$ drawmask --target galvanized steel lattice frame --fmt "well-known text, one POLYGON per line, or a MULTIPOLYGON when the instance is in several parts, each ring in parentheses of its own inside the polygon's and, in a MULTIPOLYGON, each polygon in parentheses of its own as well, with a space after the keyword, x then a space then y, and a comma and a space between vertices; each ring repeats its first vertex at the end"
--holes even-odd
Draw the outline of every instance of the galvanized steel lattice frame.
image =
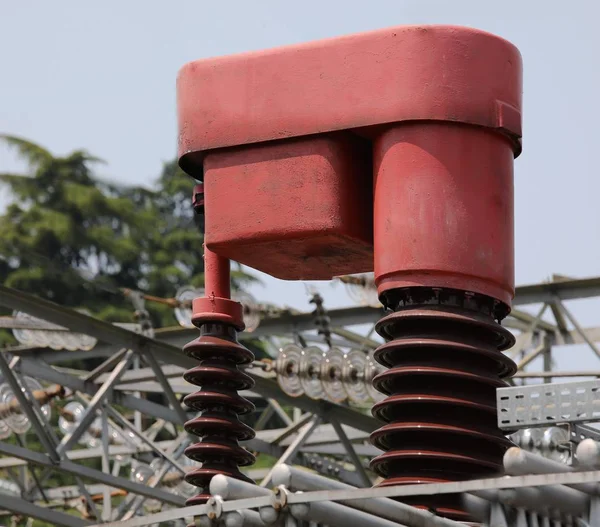
MULTIPOLYGON (((25 312, 54 324, 96 337, 102 342, 94 349, 86 352, 59 352, 43 349, 3 350, 0 365, 4 377, 15 386, 23 386, 22 376, 29 375, 47 383, 56 383, 75 392, 90 409, 82 425, 71 435, 59 440, 30 393, 25 389, 16 393, 47 453, 33 452, 26 447, 0 442, 0 468, 8 469, 22 486, 21 495, 2 500, 2 507, 17 514, 25 514, 61 525, 90 525, 92 520, 64 514, 49 506, 45 501, 79 503, 81 496, 88 505, 81 510, 103 520, 133 518, 142 508, 144 499, 154 499, 170 507, 182 507, 184 498, 160 488, 161 479, 171 467, 184 470, 178 459, 189 438, 182 432, 169 441, 160 442, 136 429, 140 442, 136 448, 109 444, 105 433, 99 446, 82 450, 72 449, 77 440, 99 415, 102 423, 123 430, 135 427, 110 405, 117 404, 150 418, 159 425, 145 430, 151 434, 159 427, 182 423, 188 416, 175 394, 192 390, 180 380, 181 372, 192 364, 179 350, 180 342, 189 340, 192 331, 184 329, 160 332, 155 339, 95 319, 3 286, 0 290, 0 304, 25 312), (167 461, 150 486, 106 471, 116 456, 135 452, 151 452, 167 461), (73 356, 106 357, 104 364, 93 372, 64 371, 59 362, 73 356), (76 476, 76 487, 52 490, 43 484, 53 469, 76 476), (145 389, 147 394, 161 390, 170 402, 168 407, 151 402, 141 396, 145 389), (111 488, 128 492, 122 506, 111 508, 111 488), (89 469, 77 461, 98 457, 104 462, 103 471, 89 469), (32 466, 44 469, 35 479, 22 477, 32 466), (146 367, 130 368, 134 354, 142 358, 146 367), (99 511, 97 495, 103 495, 99 511), (10 362, 4 358, 9 352, 10 362)), ((302 397, 295 399, 283 394, 270 374, 257 367, 249 370, 258 383, 250 397, 269 399, 266 414, 287 416, 285 429, 259 431, 257 438, 248 445, 252 450, 275 456, 279 464, 293 462, 362 488, 372 476, 368 471, 353 470, 344 460, 365 461, 378 452, 365 441, 377 423, 370 416, 348 407, 302 397), (281 404, 299 407, 294 420, 282 411, 281 404)), ((595 353, 595 342, 600 336, 600 328, 582 329, 563 301, 600 296, 600 278, 581 280, 560 280, 517 289, 516 305, 543 304, 536 316, 517 309, 507 323, 518 332, 517 345, 509 352, 513 357, 523 356, 520 362, 522 371, 532 362, 531 355, 550 355, 555 344, 588 344, 595 353), (551 322, 543 315, 549 308, 555 318, 551 322)), ((255 332, 246 336, 264 339, 273 336, 316 338, 312 313, 284 314, 263 321, 255 332)), ((346 337, 339 337, 348 348, 357 344, 344 338, 366 341, 364 337, 349 330, 350 325, 371 325, 381 315, 378 308, 354 307, 328 311, 332 329, 346 337)), ((574 374, 597 376, 598 372, 558 372, 550 370, 551 360, 544 360, 548 372, 521 372, 515 377, 559 377, 574 374)), ((249 472, 260 481, 270 477, 268 470, 249 472)), ((366 349, 375 344, 367 339, 366 349)), ((176 515, 175 509, 163 514, 176 515)))

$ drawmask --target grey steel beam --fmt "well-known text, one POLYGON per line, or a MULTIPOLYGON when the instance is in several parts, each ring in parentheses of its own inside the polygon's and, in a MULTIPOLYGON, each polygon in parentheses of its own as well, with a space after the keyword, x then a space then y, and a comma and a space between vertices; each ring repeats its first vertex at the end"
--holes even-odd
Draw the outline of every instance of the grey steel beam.
POLYGON ((362 481, 362 486, 367 487, 371 486, 372 482, 365 470, 363 464, 343 428, 336 420, 332 420, 331 423, 342 443, 350 459, 355 466, 358 474, 362 481))
MULTIPOLYGON (((53 431, 43 417, 43 414, 40 407, 25 382, 22 389, 4 357, 0 355, 0 369, 4 374, 6 379, 25 414, 34 428, 52 463, 57 463, 62 456, 59 448, 58 439, 53 431), (25 396, 26 392, 29 399, 25 396)), ((92 512, 98 513, 94 503, 80 478, 76 477, 77 483, 92 512)), ((43 496, 43 490, 41 486, 45 477, 41 476, 39 481, 36 476, 32 473, 39 489, 43 496)), ((11 362, 12 365, 18 364, 21 360, 17 358, 16 361, 11 362)))
MULTIPOLYGON (((128 499, 123 502, 120 511, 123 512, 122 520, 127 520, 134 516, 145 501, 146 497, 144 496, 137 496, 132 499, 128 499)), ((171 454, 177 457, 184 453, 185 449, 190 443, 190 437, 187 435, 180 435, 172 444, 166 453, 170 456, 171 454)), ((163 463, 163 465, 154 476, 148 482, 148 487, 154 488, 160 484, 163 478, 168 472, 170 467, 168 463, 163 463)))
POLYGON ((293 422, 278 402, 274 399, 267 399, 268 404, 285 424, 289 425, 293 422))
POLYGON ((157 380, 163 388, 165 397, 175 412, 176 412, 180 419, 180 424, 184 424, 187 420, 187 415, 186 413, 170 385, 168 380, 160 366, 153 355, 149 353, 143 356, 155 374, 157 380))
POLYGON ((3 355, 0 355, 0 371, 4 374, 5 380, 9 385, 21 408, 27 418, 33 427, 41 443, 48 453, 49 457, 55 462, 59 460, 59 455, 47 429, 48 423, 42 423, 42 416, 36 413, 35 408, 27 398, 13 372, 10 368, 3 355))
POLYGON ((67 328, 75 332, 91 336, 101 341, 110 343, 117 346, 135 350, 139 352, 156 352, 171 353, 178 351, 167 344, 144 336, 115 325, 105 322, 30 294, 0 285, 0 305, 23 311, 33 316, 67 328))
MULTIPOLYGON (((290 437, 296 430, 310 419, 310 415, 308 412, 302 420, 292 424, 285 428, 264 430, 257 432, 256 437, 262 440, 286 446, 291 441, 290 437)), ((305 445, 326 444, 340 444, 339 438, 334 428, 331 424, 324 423, 319 426, 311 436, 305 445)), ((370 434, 346 425, 343 427, 347 437, 352 441, 368 441, 370 434)))
MULTIPOLYGON (((21 373, 29 375, 43 380, 61 385, 72 390, 88 394, 93 396, 99 389, 98 385, 91 383, 86 383, 81 379, 58 371, 38 361, 33 360, 30 358, 22 358, 18 365, 18 369, 21 373)), ((162 419, 173 423, 177 423, 179 418, 175 411, 167 407, 130 395, 124 394, 115 390, 111 390, 107 395, 108 400, 126 407, 133 410, 138 410, 143 414, 162 419)))
MULTIPOLYGON (((562 300, 567 300, 600 296, 600 277, 594 277, 585 279, 517 286, 513 306, 550 302, 556 296, 562 300)), ((281 335, 315 330, 314 315, 310 312, 301 313, 283 312, 278 317, 264 318, 256 330, 248 334, 242 334, 239 338, 254 338, 277 334, 281 335)), ((364 324, 374 323, 383 316, 383 309, 366 306, 328 310, 331 326, 336 328, 364 324)), ((197 336, 197 331, 193 329, 173 328, 166 328, 156 332, 156 338, 168 340, 178 346, 182 346, 197 336)), ((533 321, 535 317, 518 309, 514 314, 514 318, 522 322, 529 323, 533 321)), ((554 325, 541 320, 537 325, 542 329, 553 331, 557 328, 554 325)))
MULTIPOLYGON (((186 332, 188 330, 176 328, 178 329, 170 329, 169 331, 161 332, 157 337, 164 341, 172 345, 177 344, 180 340, 185 341, 186 339, 177 337, 180 331, 186 332)), ((565 344, 583 344, 587 341, 576 331, 571 329, 564 337, 565 344)), ((600 342, 600 327, 590 327, 584 329, 586 336, 596 342, 600 342)), ((533 331, 525 331, 517 336, 517 347, 521 342, 525 342, 533 335, 533 331)), ((551 324, 545 323, 542 321, 537 324, 538 329, 545 330, 549 330, 553 332, 557 330, 557 328, 551 324)), ((532 315, 531 315, 532 319, 536 318, 532 315)))
POLYGON ((130 349, 124 356, 120 362, 116 366, 107 380, 99 387, 83 414, 80 421, 72 432, 64 437, 57 449, 59 455, 68 450, 72 445, 76 443, 81 436, 88 428, 97 417, 97 413, 111 389, 113 385, 127 369, 133 357, 134 352, 130 349))
MULTIPOLYGON (((54 501, 63 501, 76 500, 81 498, 81 494, 79 488, 75 485, 69 485, 50 489, 46 489, 47 498, 54 501)), ((100 484, 88 484, 86 487, 89 493, 93 495, 102 493, 106 485, 100 484)), ((116 490, 116 487, 108 487, 112 490, 116 490)))
MULTIPOLYGON (((143 382, 128 382, 116 385, 113 390, 124 392, 162 393, 164 393, 164 389, 160 383, 156 381, 147 381, 143 382)), ((176 394, 185 395, 198 391, 198 387, 190 384, 184 380, 179 378, 171 378, 169 381, 171 388, 176 394)), ((242 395, 243 397, 253 399, 265 399, 261 395, 253 392, 246 392, 246 395, 242 395)))
POLYGON ((281 455, 275 464, 261 482, 259 486, 265 487, 270 483, 274 470, 280 465, 292 461, 306 440, 319 424, 320 420, 320 416, 313 416, 308 423, 306 423, 298 433, 295 439, 281 455))
POLYGON ((543 320, 543 317, 548 308, 548 304, 543 304, 542 308, 538 311, 537 315, 533 315, 524 311, 513 309, 510 314, 510 317, 526 324, 524 331, 534 331, 539 327, 544 330, 553 332, 558 330, 557 326, 556 326, 543 320))
MULTIPOLYGON (((140 445, 136 447, 132 447, 124 445, 109 445, 109 456, 113 457, 117 456, 130 455, 143 452, 152 452, 151 448, 145 445, 140 445)), ((88 449, 72 450, 66 453, 67 460, 75 461, 100 457, 102 453, 102 447, 98 447, 88 449)), ((12 467, 23 466, 27 464, 27 461, 16 457, 2 457, 0 460, 0 469, 6 469, 12 467)), ((167 449, 173 441, 169 440, 154 443, 156 447, 162 450, 167 449)))
MULTIPOLYGON (((347 490, 322 490, 287 494, 287 505, 332 501, 363 500, 373 498, 397 498, 421 495, 454 494, 466 492, 479 492, 483 490, 497 490, 556 485, 571 485, 583 483, 597 483, 600 479, 600 471, 588 471, 584 472, 576 472, 491 478, 447 483, 434 483, 347 490)), ((210 505, 199 505, 164 512, 130 520, 126 522, 115 522, 93 527, 142 527, 181 518, 196 517, 206 515, 210 509, 210 505)), ((259 496, 255 498, 246 498, 222 502, 221 507, 222 512, 226 512, 253 508, 270 507, 274 504, 271 496, 259 496)))
POLYGON ((13 355, 18 356, 29 357, 41 360, 50 364, 58 364, 62 362, 93 358, 107 358, 112 356, 115 352, 115 346, 110 346, 98 343, 92 350, 56 350, 49 348, 28 348, 22 347, 14 349, 12 348, 5 350, 13 355))
POLYGON ((92 525, 91 521, 85 520, 72 515, 67 514, 47 508, 39 506, 33 503, 14 496, 10 496, 0 493, 0 509, 5 509, 28 518, 32 518, 51 523, 52 525, 64 527, 82 527, 92 525))
MULTIPOLYGON (((126 354, 128 350, 125 347, 120 350, 112 355, 105 361, 93 370, 87 374, 84 378, 84 382, 93 382, 99 377, 106 372, 112 370, 120 361, 122 357, 126 354)), ((100 382, 103 383, 106 379, 100 382)), ((105 375, 108 377, 109 373, 105 375)), ((122 373, 121 378, 124 377, 122 373)))
MULTIPOLYGON (((188 369, 196 365, 196 361, 186 356, 176 347, 165 342, 149 338, 88 316, 73 310, 20 291, 0 285, 0 304, 29 313, 34 316, 62 326, 79 333, 83 333, 116 346, 134 350, 142 354, 152 353, 158 361, 188 369)), ((283 394, 275 382, 262 376, 260 371, 250 370, 256 382, 255 390, 265 397, 276 399, 281 403, 298 407, 305 411, 318 414, 326 421, 329 415, 341 422, 366 431, 374 431, 377 422, 372 418, 347 408, 324 401, 314 401, 306 397, 293 398, 283 394)), ((328 312, 330 316, 337 311, 345 311, 347 316, 342 325, 364 324, 365 313, 369 308, 360 307, 347 310, 336 310, 328 312)), ((295 316, 300 317, 300 322, 311 323, 311 329, 314 325, 312 321, 313 315, 309 313, 295 316)))
MULTIPOLYGON (((114 343, 117 338, 120 345, 131 348, 142 346, 154 351, 161 347, 152 340, 117 326, 103 322, 37 297, 0 285, 0 304, 23 311, 57 325, 92 336, 106 342, 114 343)), ((562 300, 600 296, 600 277, 527 285, 517 287, 513 306, 550 302, 556 297, 562 300)), ((314 316, 311 312, 299 313, 284 310, 279 316, 262 319, 260 326, 252 333, 242 334, 240 338, 253 338, 276 334, 291 334, 315 329, 314 316)), ((364 306, 335 309, 328 311, 332 327, 343 327, 376 322, 383 314, 383 309, 364 306)), ((155 333, 160 340, 167 339, 180 347, 197 336, 196 329, 161 329, 155 333)), ((518 313, 516 318, 520 320, 529 319, 528 314, 518 313)), ((540 326, 547 326, 543 321, 540 326)), ((550 330, 550 326, 542 328, 550 330)))
MULTIPOLYGON (((362 481, 357 471, 349 470, 342 462, 334 461, 331 457, 324 457, 317 453, 312 451, 308 452, 311 448, 307 448, 305 443, 298 454, 297 458, 298 464, 309 468, 323 475, 330 477, 335 477, 341 481, 356 486, 362 486, 362 481)), ((251 440, 244 442, 243 446, 249 450, 266 454, 276 458, 280 458, 285 451, 285 447, 279 446, 256 438, 251 440)), ((267 468, 262 475, 259 469, 244 471, 250 477, 256 480, 265 478, 269 471, 267 468)), ((340 444, 335 452, 326 452, 330 456, 333 454, 345 456, 346 452, 340 444)), ((374 457, 382 452, 374 448, 374 451, 369 451, 370 457, 374 457)))
MULTIPOLYGON (((343 505, 376 515, 389 520, 415 527, 464 527, 464 524, 441 518, 430 512, 414 508, 408 505, 396 502, 389 499, 373 499, 361 501, 357 500, 342 502, 343 505)), ((284 485, 288 490, 305 492, 323 489, 332 490, 358 490, 349 485, 288 466, 280 466, 273 477, 273 483, 277 486, 284 485)), ((220 481, 229 481, 222 476, 220 481)))
POLYGON ((585 331, 579 324, 577 320, 567 308, 561 301, 554 302, 561 313, 568 318, 575 329, 596 355, 600 358, 600 350, 589 336, 585 331))
POLYGON ((263 411, 262 411, 257 420, 254 424, 253 427, 255 431, 263 430, 267 424, 274 414, 274 410, 271 405, 267 405, 263 411))
POLYGON ((563 301, 568 300, 595 297, 600 295, 600 277, 593 277, 591 278, 570 280, 519 286, 516 289, 515 298, 512 305, 523 305, 541 303, 551 303, 556 296, 563 301))
MULTIPOLYGON (((105 323, 80 313, 4 286, 0 286, 0 304, 29 312, 35 316, 57 323, 61 323, 74 331, 85 333, 118 346, 134 343, 138 347, 158 353, 157 358, 176 353, 180 356, 179 365, 187 370, 194 362, 178 352, 179 348, 197 336, 197 329, 167 328, 156 331, 157 340, 147 338, 118 326, 105 323)), ((590 279, 565 281, 561 282, 518 287, 514 305, 521 305, 552 300, 556 294, 560 299, 583 298, 600 295, 600 277, 590 279)), ((263 319, 260 326, 253 333, 242 334, 240 338, 253 338, 274 334, 282 334, 307 331, 315 328, 312 313, 284 313, 278 317, 263 319)), ((333 327, 371 323, 377 321, 383 313, 381 309, 361 306, 327 311, 333 327)), ((532 321, 535 317, 522 312, 518 312, 517 318, 524 321, 532 321)), ((553 325, 540 321, 537 325, 542 329, 555 330, 553 325)))
POLYGON ((550 378, 554 379, 558 378, 581 377, 600 377, 600 371, 596 370, 592 370, 586 371, 580 370, 582 371, 547 371, 525 372, 518 372, 511 378, 550 378))
POLYGON ((517 369, 521 370, 540 355, 545 354, 551 349, 551 340, 546 333, 540 336, 540 342, 535 349, 531 350, 528 354, 521 358, 517 364, 517 369))
MULTIPOLYGON (((280 316, 262 319, 260 325, 253 332, 240 334, 240 340, 245 340, 274 335, 291 335, 316 329, 314 315, 310 312, 296 313, 282 312, 280 316)), ((326 311, 331 321, 332 328, 341 328, 351 326, 376 323, 384 314, 383 309, 366 306, 342 308, 326 311)), ((158 329, 155 333, 156 338, 160 340, 167 340, 180 348, 198 336, 198 330, 191 328, 183 328, 175 327, 158 329)))
MULTIPOLYGON (((588 328, 582 328, 583 334, 574 329, 567 332, 562 335, 562 342, 556 342, 555 333, 547 333, 552 345, 568 345, 587 344, 589 340, 593 342, 600 342, 600 327, 592 327, 588 328)), ((513 350, 526 347, 531 344, 534 334, 533 332, 525 332, 517 335, 517 342, 513 348, 508 352, 512 355, 514 355, 513 350)))
MULTIPOLYGON (((117 386, 126 383, 140 383, 148 381, 156 381, 156 375, 151 367, 147 367, 126 371, 117 384, 117 386)), ((162 373, 168 378, 173 378, 180 379, 186 369, 176 366, 166 364, 162 366, 162 373)), ((104 373, 95 380, 98 384, 104 382, 108 376, 108 373, 104 373)))
POLYGON ((106 410, 118 424, 120 424, 123 428, 128 430, 134 434, 148 447, 154 452, 166 460, 184 475, 186 471, 183 466, 168 453, 159 448, 154 442, 147 438, 145 434, 137 429, 136 427, 115 410, 109 406, 106 410))
MULTIPOLYGON (((327 444, 305 445, 302 450, 303 454, 310 455, 313 453, 331 456, 345 456, 346 452, 342 444, 327 444)), ((354 444, 353 447, 356 453, 361 456, 372 458, 382 454, 382 451, 371 445, 367 444, 354 444)))
POLYGON ((376 429, 379 425, 377 421, 372 417, 350 408, 334 404, 327 401, 315 401, 305 396, 296 398, 291 397, 283 393, 275 381, 267 378, 264 372, 254 369, 249 371, 255 381, 255 387, 252 389, 264 396, 262 397, 277 399, 281 405, 287 405, 297 407, 304 411, 320 415, 325 422, 329 421, 329 418, 335 419, 341 423, 346 424, 361 431, 370 433, 376 429))
POLYGON ((28 449, 2 442, 0 442, 0 453, 10 456, 19 458, 33 464, 81 477, 90 479, 117 488, 123 489, 136 494, 157 499, 164 502, 177 506, 181 506, 185 504, 185 499, 177 495, 136 483, 124 478, 120 478, 73 462, 68 460, 62 460, 57 463, 53 463, 47 455, 32 451, 28 449))

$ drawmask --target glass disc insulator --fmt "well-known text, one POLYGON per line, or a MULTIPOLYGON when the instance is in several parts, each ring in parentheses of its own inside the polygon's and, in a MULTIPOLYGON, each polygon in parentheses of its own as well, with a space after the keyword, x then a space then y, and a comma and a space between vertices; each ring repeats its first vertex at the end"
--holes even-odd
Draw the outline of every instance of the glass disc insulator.
POLYGON ((81 340, 79 334, 74 333, 70 332, 65 332, 63 336, 64 348, 70 351, 75 351, 81 348, 81 340))
MULTIPOLYGON (((179 483, 175 488, 175 493, 183 497, 188 498, 193 496, 198 493, 198 488, 185 481, 184 477, 182 477, 179 483)), ((178 462, 184 467, 196 467, 198 463, 188 458, 184 455, 179 457, 178 462)))
POLYGON ((317 347, 308 347, 303 352, 300 364, 300 381, 305 394, 312 399, 319 400, 326 398, 326 393, 321 382, 321 367, 324 360, 324 351, 317 347))
MULTIPOLYGON (((12 435, 12 430, 7 424, 5 419, 10 415, 9 409, 5 407, 4 411, 0 415, 0 440, 6 439, 12 435)), ((0 379, 0 391, 3 385, 1 377, 0 379)))
POLYGON ((179 324, 183 327, 189 328, 193 327, 192 320, 192 307, 191 302, 198 297, 203 296, 204 292, 202 289, 195 288, 191 286, 184 286, 177 291, 175 298, 182 304, 174 309, 174 315, 179 324))
POLYGON ((374 402, 378 402, 383 400, 386 396, 374 388, 373 384, 373 380, 376 376, 385 371, 384 367, 376 362, 371 353, 367 359, 367 363, 365 369, 365 387, 371 398, 374 402))
POLYGON ((236 292, 232 295, 232 299, 242 304, 243 320, 246 332, 252 332, 257 329, 261 321, 259 305, 256 301, 250 294, 243 292, 236 292))
POLYGON ((354 403, 360 405, 364 405, 371 402, 371 398, 365 384, 365 372, 367 360, 365 353, 359 350, 352 350, 346 355, 342 372, 342 378, 344 387, 349 400, 354 403))
POLYGON ((522 439, 522 432, 523 431, 519 430, 515 432, 508 435, 507 436, 508 439, 514 443, 516 447, 521 447, 522 439))
MULTIPOLYGON (((33 346, 33 335, 32 330, 24 329, 13 329, 12 331, 13 335, 18 342, 22 345, 27 346, 33 346)), ((24 312, 14 311, 12 316, 18 320, 26 321, 35 320, 31 316, 24 312)))
POLYGON ((521 441, 521 447, 526 450, 530 452, 542 455, 542 441, 544 433, 543 429, 537 428, 530 428, 522 430, 521 441))
POLYGON ((339 403, 346 400, 347 396, 343 381, 342 374, 345 360, 345 356, 343 352, 336 348, 332 348, 325 354, 324 359, 321 363, 321 371, 320 375, 321 383, 327 399, 333 402, 339 403))
POLYGON ((290 344, 280 349, 275 365, 278 383, 283 392, 292 397, 298 397, 305 394, 300 381, 300 364, 302 357, 302 349, 294 344, 290 344))
POLYGON ((544 431, 542 439, 542 451, 543 455, 555 461, 567 464, 570 462, 571 456, 569 445, 569 434, 564 428, 556 427, 550 427, 544 431))
MULTIPOLYGON (((0 390, 0 401, 7 405, 18 406, 19 410, 10 413, 5 419, 5 423, 17 434, 24 434, 31 428, 31 424, 25 412, 21 410, 16 396, 11 388, 8 384, 4 384, 0 390)), ((24 377, 21 382, 27 387, 28 391, 32 394, 37 391, 42 391, 43 389, 40 383, 35 379, 31 377, 24 377)), ((46 419, 50 418, 50 405, 41 406, 42 413, 46 419)))
MULTIPOLYGON (((63 406, 63 413, 58 420, 58 426, 61 432, 65 435, 72 433, 78 425, 82 418, 86 408, 80 403, 76 401, 72 401, 63 406)), ((79 443, 93 448, 100 444, 100 437, 95 437, 90 433, 89 429, 83 433, 78 442, 79 443)), ((97 425, 94 422, 92 426, 97 425)))
POLYGON ((2 440, 6 439, 12 435, 12 431, 4 419, 0 419, 0 440, 2 440))

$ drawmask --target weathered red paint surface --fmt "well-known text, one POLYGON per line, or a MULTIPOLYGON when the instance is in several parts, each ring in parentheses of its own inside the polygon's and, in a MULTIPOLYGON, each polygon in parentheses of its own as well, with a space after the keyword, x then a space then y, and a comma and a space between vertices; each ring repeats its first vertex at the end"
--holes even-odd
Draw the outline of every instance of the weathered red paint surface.
POLYGON ((513 293, 513 157, 520 153, 522 71, 519 51, 507 41, 479 30, 447 26, 405 26, 265 51, 192 62, 183 67, 178 78, 179 151, 181 166, 192 175, 204 175, 208 248, 222 255, 284 279, 325 279, 337 275, 374 269, 379 290, 410 286, 448 287, 485 294, 509 304, 513 293), (361 147, 338 144, 334 130, 362 139, 361 147), (374 202, 364 187, 365 180, 373 185, 374 202))
POLYGON ((337 133, 208 153, 205 159, 205 200, 206 224, 205 245, 213 251, 282 279, 328 279, 337 274, 370 271, 373 265, 372 238, 372 183, 369 145, 355 136, 337 133))
POLYGON ((205 296, 193 299, 193 322, 204 320, 231 325, 240 331, 244 329, 242 305, 230 299, 231 291, 230 260, 217 254, 205 247, 204 252, 205 286, 205 296))
POLYGON ((510 305, 514 293, 513 152, 511 143, 503 136, 482 128, 446 123, 407 124, 392 128, 380 135, 375 143, 374 165, 375 173, 375 274, 379 292, 404 287, 443 287, 482 293, 510 305))
POLYGON ((194 153, 220 148, 340 130, 354 129, 411 120, 446 120, 504 129, 515 136, 520 136, 521 79, 521 61, 519 51, 505 40, 481 31, 468 28, 447 26, 403 26, 269 50, 190 62, 180 70, 177 85, 179 129, 179 157, 184 156, 183 164, 193 171, 194 153))

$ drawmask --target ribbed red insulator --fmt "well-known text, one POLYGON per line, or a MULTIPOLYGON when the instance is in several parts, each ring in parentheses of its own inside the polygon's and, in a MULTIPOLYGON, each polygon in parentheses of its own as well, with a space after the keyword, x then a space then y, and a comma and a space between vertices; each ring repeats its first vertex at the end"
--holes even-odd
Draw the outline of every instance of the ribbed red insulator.
POLYGON ((184 347, 184 352, 189 356, 199 361, 199 365, 185 372, 184 379, 192 384, 199 386, 200 390, 187 396, 184 401, 187 406, 200 412, 199 416, 185 423, 186 431, 200 437, 201 441, 188 447, 185 452, 187 457, 202 464, 200 467, 188 472, 185 478, 190 484, 200 487, 200 493, 186 501, 186 506, 204 504, 210 498, 209 485, 213 476, 219 474, 254 483, 240 471, 238 467, 252 465, 255 459, 253 455, 237 443, 255 437, 254 431, 239 420, 238 416, 252 412, 254 408, 252 402, 240 396, 237 392, 250 389, 255 385, 252 378, 237 368, 242 365, 251 363, 254 359, 254 355, 237 341, 237 332, 235 328, 221 322, 202 321, 195 317, 194 324, 198 326, 201 333, 198 338, 184 347))
MULTIPOLYGON (((375 351, 375 359, 388 369, 373 379, 374 387, 389 397, 373 406, 373 415, 387 424, 373 433, 371 437, 373 444, 386 452, 372 460, 371 466, 383 479, 382 486, 455 481, 491 476, 501 471, 503 454, 511 444, 497 427, 496 388, 507 385, 501 378, 514 374, 516 364, 501 352, 514 344, 514 336, 494 319, 505 315, 503 305, 483 295, 467 295, 461 291, 415 288, 385 293, 383 300, 394 312, 377 323, 377 332, 389 341, 375 351)), ((457 495, 419 497, 403 501, 456 520, 470 520, 457 495)))

